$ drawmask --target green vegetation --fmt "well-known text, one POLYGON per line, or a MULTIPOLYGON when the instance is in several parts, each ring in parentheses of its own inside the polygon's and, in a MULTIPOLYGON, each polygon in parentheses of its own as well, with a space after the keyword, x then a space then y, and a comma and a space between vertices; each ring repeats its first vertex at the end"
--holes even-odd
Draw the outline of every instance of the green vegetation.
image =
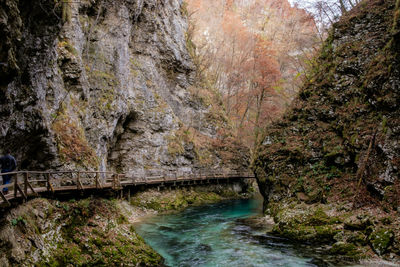
POLYGON ((17 217, 19 218, 13 219, 11 220, 11 224, 12 226, 16 226, 17 224, 22 223, 24 225, 28 224, 27 223, 25 219, 21 216, 17 217))
POLYGON ((341 222, 340 217, 332 217, 328 216, 321 206, 308 208, 308 211, 302 211, 303 206, 297 206, 293 203, 281 208, 276 204, 271 210, 274 220, 278 222, 274 228, 273 232, 291 239, 299 241, 311 241, 321 243, 333 240, 333 237, 340 232, 340 228, 338 226, 341 222))
POLYGON ((342 255, 348 258, 355 260, 366 257, 363 255, 361 250, 355 245, 350 243, 340 242, 338 242, 334 244, 333 245, 329 252, 333 254, 342 255))
MULTIPOLYGON (((78 200, 61 201, 42 199, 37 198, 18 207, 7 220, 7 227, 11 228, 13 235, 22 237, 22 244, 43 244, 41 248, 33 247, 32 251, 26 250, 22 257, 27 263, 37 266, 163 266, 163 259, 138 236, 132 223, 136 219, 140 209, 151 209, 159 211, 178 211, 190 205, 198 205, 206 203, 212 203, 225 199, 242 197, 224 185, 209 185, 191 189, 180 189, 160 192, 152 190, 136 194, 132 199, 133 208, 125 201, 90 198, 78 200), (36 258, 31 258, 31 253, 40 253, 39 263, 36 258)), ((14 249, 25 249, 13 244, 14 249)))
POLYGON ((300 242, 309 242, 315 244, 330 244, 332 247, 326 252, 344 260, 356 261, 362 258, 368 257, 372 253, 371 249, 377 254, 381 256, 386 254, 390 250, 398 250, 397 240, 394 231, 396 223, 391 217, 382 217, 378 220, 364 211, 364 213, 358 212, 357 216, 351 211, 339 212, 331 205, 320 204, 308 205, 304 203, 295 202, 274 202, 269 204, 268 213, 273 216, 275 223, 272 233, 300 242))
POLYGON ((197 187, 193 189, 176 189, 168 192, 164 191, 161 193, 157 191, 148 191, 138 194, 131 198, 131 204, 136 207, 144 208, 159 211, 179 211, 191 205, 199 205, 211 203, 215 203, 224 199, 241 198, 239 194, 228 188, 220 186, 213 189, 209 188, 197 187))
POLYGON ((380 229, 375 231, 369 236, 369 240, 374 251, 379 255, 383 255, 387 250, 393 241, 394 233, 393 235, 393 230, 389 229, 380 229))
POLYGON ((58 43, 58 47, 60 48, 64 48, 70 53, 74 56, 78 56, 78 52, 72 43, 67 39, 64 39, 58 43))
POLYGON ((124 215, 120 213, 113 201, 94 199, 86 199, 78 201, 60 204, 60 206, 68 205, 68 209, 59 208, 58 212, 61 212, 62 216, 58 221, 63 224, 61 229, 63 241, 59 243, 56 249, 49 259, 43 260, 38 266, 120 266, 152 266, 161 265, 163 261, 160 255, 153 251, 135 231, 133 227, 124 215))

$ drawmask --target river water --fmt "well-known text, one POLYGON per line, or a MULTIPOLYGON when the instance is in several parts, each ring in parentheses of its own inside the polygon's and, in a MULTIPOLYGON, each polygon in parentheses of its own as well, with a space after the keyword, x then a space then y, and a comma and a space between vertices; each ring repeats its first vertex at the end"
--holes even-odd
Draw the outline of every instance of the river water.
POLYGON ((260 199, 252 199, 248 200, 235 200, 209 205, 189 208, 179 213, 155 216, 143 222, 136 226, 137 231, 145 240, 151 246, 164 257, 168 266, 227 266, 231 267, 258 266, 286 266, 290 267, 309 266, 327 266, 331 265, 323 261, 318 253, 304 246, 291 244, 286 240, 271 236, 262 231, 249 226, 245 218, 261 214, 261 208, 262 204, 260 199))

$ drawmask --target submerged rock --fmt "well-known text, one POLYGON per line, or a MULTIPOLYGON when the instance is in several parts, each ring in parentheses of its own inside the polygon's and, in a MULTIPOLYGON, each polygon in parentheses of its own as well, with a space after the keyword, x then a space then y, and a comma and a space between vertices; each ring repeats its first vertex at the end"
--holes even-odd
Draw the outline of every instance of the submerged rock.
POLYGON ((212 251, 212 247, 210 245, 204 244, 200 244, 198 248, 199 251, 202 252, 210 252, 212 251))
POLYGON ((171 231, 172 229, 173 228, 163 225, 159 226, 158 225, 158 229, 162 231, 171 231))

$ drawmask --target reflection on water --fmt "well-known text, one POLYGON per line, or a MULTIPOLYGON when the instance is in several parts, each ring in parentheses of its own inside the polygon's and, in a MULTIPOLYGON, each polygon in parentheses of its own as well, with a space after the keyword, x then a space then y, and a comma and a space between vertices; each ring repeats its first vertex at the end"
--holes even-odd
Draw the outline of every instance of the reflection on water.
POLYGON ((146 241, 151 246, 164 257, 168 266, 259 266, 327 266, 327 264, 312 255, 312 251, 305 252, 297 245, 290 244, 286 240, 259 232, 248 226, 243 218, 247 218, 261 213, 262 200, 257 199, 237 200, 199 207, 191 207, 180 213, 176 214, 162 215, 151 218, 137 226, 137 231, 146 241))

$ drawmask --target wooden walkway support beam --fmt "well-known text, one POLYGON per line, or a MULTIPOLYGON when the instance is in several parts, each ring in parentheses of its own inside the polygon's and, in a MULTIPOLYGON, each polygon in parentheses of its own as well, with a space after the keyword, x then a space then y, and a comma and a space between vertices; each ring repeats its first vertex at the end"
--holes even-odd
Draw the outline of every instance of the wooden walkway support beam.
POLYGON ((3 202, 7 203, 8 206, 11 206, 11 204, 8 200, 4 195, 1 189, 0 191, 0 196, 3 200, 3 202))

